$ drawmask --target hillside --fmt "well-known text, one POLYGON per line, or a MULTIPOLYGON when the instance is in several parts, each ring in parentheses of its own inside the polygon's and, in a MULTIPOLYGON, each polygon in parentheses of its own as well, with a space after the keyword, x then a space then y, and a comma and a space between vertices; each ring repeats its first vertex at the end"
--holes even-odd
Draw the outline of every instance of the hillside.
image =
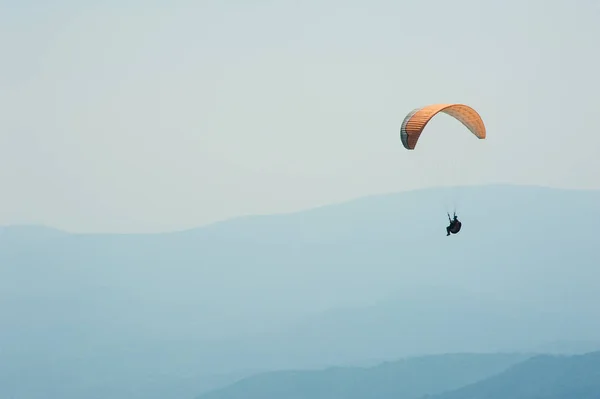
POLYGON ((429 399, 559 399, 600 399, 600 351, 587 354, 571 356, 553 356, 547 355, 537 356, 519 364, 513 366, 500 374, 448 393, 437 395, 428 396, 429 399))
POLYGON ((525 355, 485 355, 457 354, 411 358, 400 361, 385 363, 371 368, 332 368, 324 370, 306 371, 284 371, 261 374, 247 378, 225 388, 199 396, 198 399, 240 399, 244 398, 265 399, 285 398, 290 399, 364 399, 372 398, 388 399, 415 399, 427 393, 440 392, 475 382, 500 372, 512 365, 525 359, 525 355))
POLYGON ((0 394, 3 398, 30 389, 22 374, 42 381, 29 398, 45 397, 44 391, 65 399, 87 397, 112 386, 109 397, 156 399, 155 392, 177 392, 192 396, 256 372, 282 369, 347 365, 432 353, 530 350, 551 342, 600 342, 600 325, 596 305, 600 299, 600 255, 596 230, 600 222, 600 192, 513 186, 483 186, 456 190, 434 189, 370 197, 291 214, 239 218, 188 231, 165 234, 68 234, 48 229, 5 227, 0 235, 0 255, 3 326, 0 333, 4 365, 0 370, 0 394), (459 214, 465 226, 458 236, 445 237, 445 203, 453 192, 458 192, 459 214), (52 359, 53 376, 47 376, 48 359, 52 359))
POLYGON ((586 354, 570 356, 542 355, 533 356, 523 355, 489 355, 463 354, 417 357, 366 368, 335 368, 307 371, 282 371, 261 374, 249 377, 223 388, 200 395, 197 399, 238 399, 250 397, 258 399, 273 399, 283 397, 293 399, 363 399, 375 397, 382 399, 503 399, 595 399, 600 398, 600 351, 586 354))

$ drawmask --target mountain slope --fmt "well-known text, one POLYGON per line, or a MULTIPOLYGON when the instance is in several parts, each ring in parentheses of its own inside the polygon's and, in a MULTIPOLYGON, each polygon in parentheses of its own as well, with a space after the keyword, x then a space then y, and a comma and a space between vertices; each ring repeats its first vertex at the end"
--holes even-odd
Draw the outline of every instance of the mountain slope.
POLYGON ((369 398, 392 399, 415 399, 426 393, 440 392, 474 382, 500 372, 527 357, 523 355, 480 355, 456 354, 413 358, 384 364, 369 368, 332 368, 324 370, 306 371, 284 371, 261 374, 247 378, 228 387, 201 395, 197 399, 240 399, 244 398, 265 399, 287 398, 292 399, 365 399, 369 398))
POLYGON ((507 398, 516 399, 600 399, 600 351, 587 354, 571 356, 553 356, 547 355, 537 356, 514 366, 497 375, 465 387, 444 394, 428 396, 429 399, 503 399, 507 398))
MULTIPOLYGON (((154 391, 167 392, 173 381, 204 374, 223 374, 284 368, 317 367, 435 352, 521 350, 550 341, 599 341, 600 324, 596 305, 600 300, 600 254, 596 230, 600 223, 600 191, 560 190, 535 187, 486 186, 458 188, 459 214, 464 224, 460 235, 445 237, 445 203, 455 190, 433 189, 371 197, 291 214, 241 218, 179 233, 138 235, 70 234, 41 229, 6 227, 0 235, 0 311, 3 315, 0 342, 5 364, 18 375, 46 375, 47 359, 53 359, 53 369, 60 376, 46 381, 57 386, 56 396, 66 398, 86 397, 112 383, 111 397, 118 398, 118 391, 134 385, 138 394, 124 391, 123 398, 151 398, 154 391), (142 390, 148 380, 154 381, 152 390, 142 390), (71 383, 55 385, 61 379, 71 383)), ((199 380, 186 391, 192 395, 212 386, 199 380)), ((27 381, 7 377, 22 390, 29 386, 27 381)))

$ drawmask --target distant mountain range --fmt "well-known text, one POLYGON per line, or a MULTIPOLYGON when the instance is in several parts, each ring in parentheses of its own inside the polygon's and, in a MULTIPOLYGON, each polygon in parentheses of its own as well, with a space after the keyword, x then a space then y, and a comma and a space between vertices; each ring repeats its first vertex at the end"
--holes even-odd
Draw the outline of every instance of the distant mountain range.
POLYGON ((511 366, 527 358, 527 355, 505 354, 455 354, 447 355, 419 357, 381 364, 374 367, 363 368, 335 367, 323 370, 301 371, 283 371, 261 374, 243 379, 227 387, 199 396, 198 399, 274 399, 278 398, 297 399, 362 399, 373 398, 416 399, 428 393, 446 391, 479 381, 502 372, 511 366))
MULTIPOLYGON (((93 397, 98 392, 115 399, 159 398, 170 392, 190 397, 260 371, 371 364, 406 356, 463 352, 544 352, 540 346, 556 342, 587 342, 591 351, 600 339, 600 319, 597 308, 600 298, 600 253, 597 229, 600 224, 600 191, 568 190, 515 186, 485 186, 424 190, 371 197, 291 214, 239 218, 183 232, 159 234, 71 234, 44 227, 20 226, 0 228, 0 314, 0 349, 4 361, 0 368, 0 397, 63 398, 93 397), (446 207, 456 202, 464 228, 458 236, 445 237, 446 207), (46 388, 30 392, 30 379, 46 388)), ((564 347, 547 352, 578 352, 582 349, 564 347)))
POLYGON ((425 397, 429 399, 560 399, 600 399, 600 351, 588 354, 573 356, 554 356, 544 355, 535 357, 511 367, 507 370, 494 376, 447 393, 425 397))
POLYGON ((392 362, 369 368, 333 368, 315 371, 284 371, 261 374, 243 379, 229 386, 201 395, 197 399, 240 399, 244 398, 263 399, 367 399, 371 398, 388 399, 538 399, 600 399, 600 351, 588 354, 573 356, 482 355, 462 354, 421 357, 392 362))

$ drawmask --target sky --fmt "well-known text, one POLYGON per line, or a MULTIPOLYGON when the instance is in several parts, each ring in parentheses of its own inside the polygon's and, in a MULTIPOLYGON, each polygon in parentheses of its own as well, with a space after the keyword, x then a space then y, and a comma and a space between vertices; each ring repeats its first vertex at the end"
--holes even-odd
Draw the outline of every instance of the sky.
POLYGON ((569 188, 600 188, 600 123, 597 117, 600 61, 600 2, 592 0, 420 1, 369 0, 246 1, 78 1, 0 0, 0 200, 0 224, 40 224, 74 232, 155 232, 185 229, 241 215, 289 212, 363 196, 443 185, 503 183, 528 184, 569 188), (439 115, 428 126, 415 151, 404 150, 398 132, 404 116, 414 108, 438 102, 462 102, 477 109, 487 126, 487 140, 478 140, 450 116, 439 115))

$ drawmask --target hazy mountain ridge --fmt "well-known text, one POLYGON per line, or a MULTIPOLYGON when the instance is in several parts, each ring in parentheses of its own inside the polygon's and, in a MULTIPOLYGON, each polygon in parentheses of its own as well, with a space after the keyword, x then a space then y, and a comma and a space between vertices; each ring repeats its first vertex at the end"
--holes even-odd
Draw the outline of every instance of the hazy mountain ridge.
POLYGON ((441 392, 472 383, 496 374, 527 358, 527 355, 509 354, 449 354, 445 355, 410 358, 392 362, 388 362, 369 368, 352 368, 336 367, 323 370, 304 371, 300 370, 281 371, 261 374, 246 378, 227 387, 199 396, 198 399, 238 399, 251 397, 257 399, 272 399, 285 397, 291 399, 365 399, 375 397, 382 399, 416 399, 427 393, 441 392))
POLYGON ((521 399, 595 399, 600 398, 600 351, 586 354, 572 356, 540 355, 513 366, 499 374, 462 388, 453 391, 438 395, 427 396, 428 399, 502 399, 506 398, 521 399))
POLYGON ((388 362, 369 368, 345 368, 341 367, 310 371, 296 370, 263 373, 243 379, 226 387, 200 395, 197 399, 237 399, 249 397, 260 399, 274 399, 283 397, 293 399, 365 399, 375 397, 383 399, 504 399, 508 397, 518 399, 595 399, 600 397, 600 351, 573 356, 510 354, 453 354, 410 358, 394 362, 388 362))
MULTIPOLYGON (((196 394, 213 386, 189 376, 337 365, 427 353, 466 351, 527 350, 546 342, 565 340, 594 341, 600 328, 595 305, 600 299, 600 260, 596 229, 600 222, 600 191, 560 190, 535 187, 489 186, 462 188, 458 190, 434 189, 370 197, 291 214, 240 218, 182 232, 159 234, 24 234, 0 235, 0 255, 3 326, 0 332, 2 352, 11 365, 6 372, 44 376, 45 365, 34 360, 41 357, 54 359, 56 374, 62 369, 74 386, 85 368, 99 370, 93 382, 83 384, 90 391, 117 379, 122 386, 154 387, 137 397, 147 398, 177 381, 187 381, 181 391, 196 394), (458 236, 445 237, 445 199, 459 193, 459 212, 465 228, 458 236)), ((83 397, 74 387, 73 398, 83 397)), ((129 392, 122 397, 134 398, 136 394, 129 392)))

